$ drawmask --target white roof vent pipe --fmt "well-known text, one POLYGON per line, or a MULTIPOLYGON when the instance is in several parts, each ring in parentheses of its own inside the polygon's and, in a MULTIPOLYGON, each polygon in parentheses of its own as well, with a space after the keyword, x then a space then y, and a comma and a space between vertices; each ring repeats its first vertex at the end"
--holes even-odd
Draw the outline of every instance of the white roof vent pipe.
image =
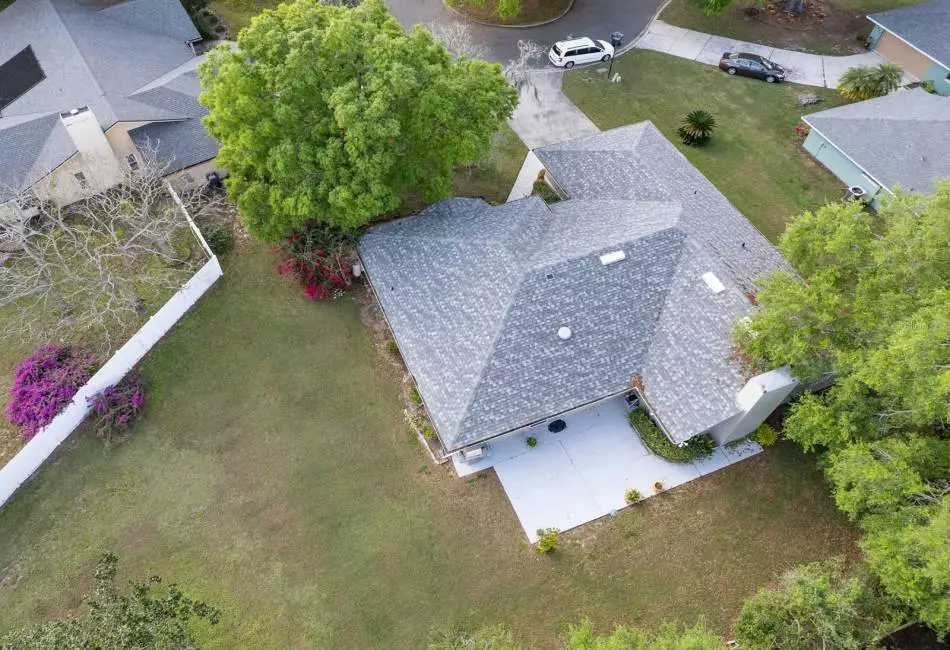
POLYGON ((570 339, 572 335, 572 332, 570 328, 566 326, 563 326, 558 329, 557 334, 560 339, 565 341, 570 339))

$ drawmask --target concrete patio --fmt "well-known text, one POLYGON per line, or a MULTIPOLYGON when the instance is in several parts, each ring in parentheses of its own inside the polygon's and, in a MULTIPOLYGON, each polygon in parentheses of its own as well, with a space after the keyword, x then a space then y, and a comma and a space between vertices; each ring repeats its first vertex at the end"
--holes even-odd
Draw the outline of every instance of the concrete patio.
POLYGON ((633 487, 646 497, 653 496, 656 481, 669 489, 713 472, 761 452, 761 447, 755 443, 745 443, 732 448, 717 448, 712 455, 698 462, 681 464, 668 462, 651 453, 641 442, 627 420, 627 411, 621 396, 562 417, 568 426, 560 433, 549 432, 545 423, 489 444, 489 456, 468 464, 452 457, 459 476, 467 476, 493 467, 530 542, 538 541, 537 530, 552 527, 564 531, 613 513, 626 506, 624 492, 633 487), (534 436, 539 443, 530 448, 525 441, 534 436))
MULTIPOLYGON (((712 65, 718 65, 722 54, 727 51, 740 51, 758 54, 786 68, 788 82, 821 87, 835 88, 842 74, 851 67, 862 65, 876 65, 886 61, 876 51, 847 56, 828 56, 792 51, 708 34, 678 27, 656 19, 636 43, 635 47, 653 50, 712 65)), ((903 84, 917 80, 905 73, 903 84)))

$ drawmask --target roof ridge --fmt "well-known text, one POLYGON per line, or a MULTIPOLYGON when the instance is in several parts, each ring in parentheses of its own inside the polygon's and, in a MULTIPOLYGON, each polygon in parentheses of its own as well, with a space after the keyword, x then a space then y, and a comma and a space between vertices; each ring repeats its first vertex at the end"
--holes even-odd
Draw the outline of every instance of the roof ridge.
MULTIPOLYGON (((60 13, 60 8, 50 0, 44 0, 48 3, 67 36, 71 45, 78 55, 81 64, 86 70, 99 96, 105 100, 105 95, 93 70, 75 39, 67 23, 60 13)), ((68 108, 79 108, 77 107, 65 107, 68 108)))

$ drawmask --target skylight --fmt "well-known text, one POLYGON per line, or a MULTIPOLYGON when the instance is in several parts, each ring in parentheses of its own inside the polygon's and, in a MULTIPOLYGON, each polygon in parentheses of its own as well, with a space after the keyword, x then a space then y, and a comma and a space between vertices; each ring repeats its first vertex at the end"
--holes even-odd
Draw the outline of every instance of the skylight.
POLYGON ((0 112, 15 101, 33 87, 45 79, 45 75, 36 58, 31 47, 27 47, 0 66, 0 112))
POLYGON ((714 294, 718 294, 724 291, 725 287, 718 277, 713 272, 707 272, 702 275, 702 278, 709 288, 714 294))
POLYGON ((604 266, 609 265, 621 261, 625 259, 625 254, 623 250, 617 250, 601 255, 599 259, 604 266))

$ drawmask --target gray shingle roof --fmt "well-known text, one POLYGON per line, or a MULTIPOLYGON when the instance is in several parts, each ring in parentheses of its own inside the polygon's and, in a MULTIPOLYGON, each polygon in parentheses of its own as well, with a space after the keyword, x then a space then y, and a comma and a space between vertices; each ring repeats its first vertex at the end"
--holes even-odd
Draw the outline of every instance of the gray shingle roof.
POLYGON ((76 153, 76 148, 61 121, 58 113, 17 120, 11 119, 5 128, 0 128, 0 150, 3 154, 4 161, 0 166, 0 201, 8 200, 76 153))
POLYGON ((435 204, 416 216, 376 226, 360 240, 359 252, 404 356, 446 449, 456 450, 628 389, 634 376, 641 376, 646 397, 671 436, 682 442, 737 412, 735 396, 744 383, 738 369, 730 363, 730 328, 735 319, 752 308, 744 293, 754 288, 753 279, 785 264, 780 255, 649 122, 535 150, 555 181, 573 198, 547 207, 537 196, 494 207, 476 199, 454 199, 435 204), (705 272, 715 272, 727 289, 715 295, 701 278, 705 272), (598 256, 621 249, 627 258, 605 267, 598 256), (572 337, 565 342, 556 335, 562 325, 572 329, 572 337))
POLYGON ((143 149, 153 148, 159 160, 169 163, 168 173, 171 173, 214 158, 218 151, 218 142, 207 133, 198 117, 185 120, 172 122, 155 122, 129 131, 130 136, 137 147, 143 149))
POLYGON ((890 10, 869 15, 870 19, 907 41, 946 67, 950 67, 950 35, 947 30, 950 25, 950 0, 933 0, 924 3, 890 10))
POLYGON ((950 151, 947 144, 950 140, 950 98, 930 94, 921 89, 899 91, 882 97, 810 114, 803 119, 887 188, 892 189, 899 185, 905 189, 927 193, 934 192, 937 178, 950 177, 950 151))
MULTIPOLYGON (((28 45, 32 47, 46 78, 5 108, 0 118, 0 132, 17 125, 25 116, 46 115, 84 106, 90 107, 104 129, 119 121, 139 121, 181 119, 196 114, 194 95, 178 104, 187 107, 184 113, 176 111, 176 104, 165 105, 153 96, 129 97, 132 93, 196 57, 186 42, 200 37, 178 0, 126 0, 122 2, 79 0, 17 0, 0 12, 0 62, 5 61, 28 45)), ((38 158, 41 151, 25 151, 22 147, 15 149, 0 147, 0 169, 21 169, 30 157, 38 158)), ((180 94, 196 83, 197 79, 171 79, 167 85, 178 84, 169 91, 180 94)))

